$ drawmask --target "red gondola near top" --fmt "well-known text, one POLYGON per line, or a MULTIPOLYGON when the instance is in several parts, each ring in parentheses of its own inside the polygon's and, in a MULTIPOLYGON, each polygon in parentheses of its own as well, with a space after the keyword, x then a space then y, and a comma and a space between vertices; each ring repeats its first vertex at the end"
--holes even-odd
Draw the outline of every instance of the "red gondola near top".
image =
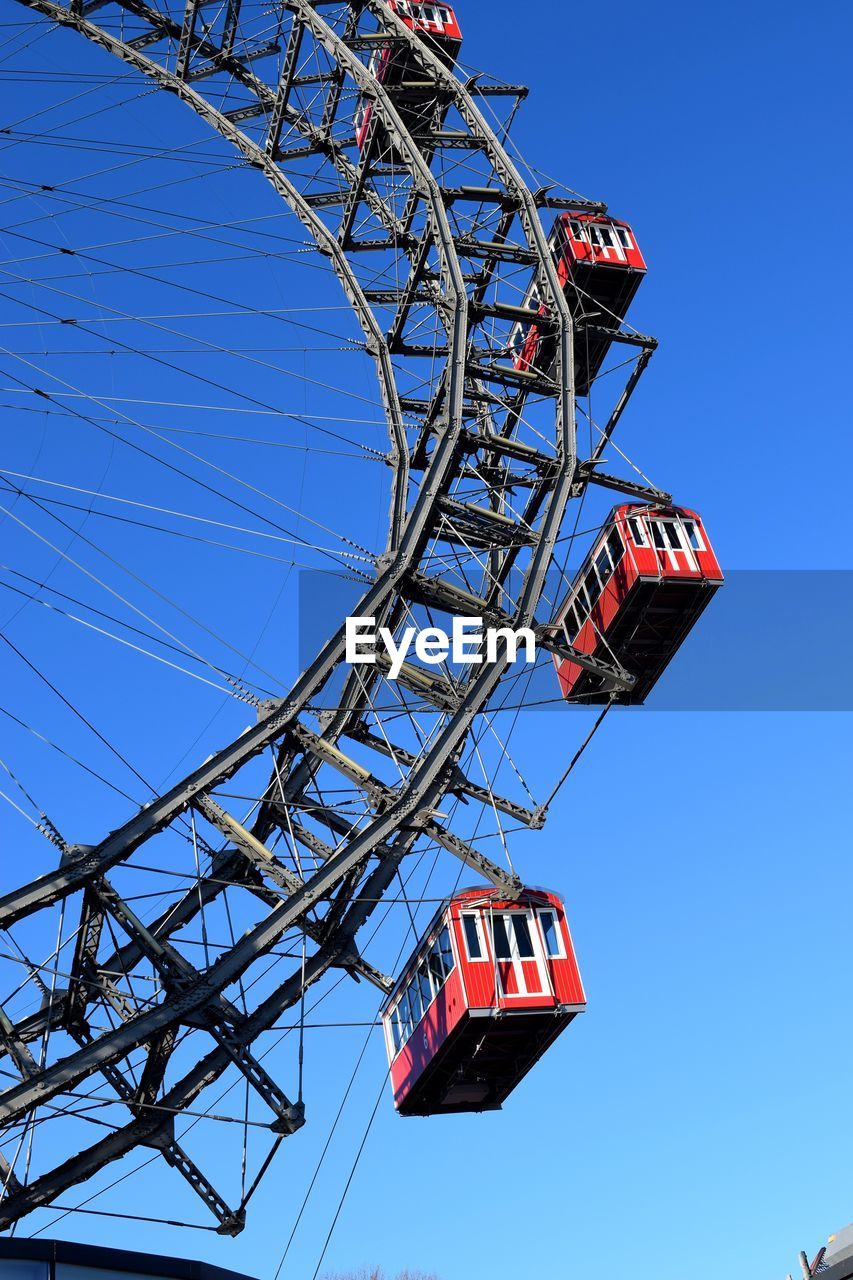
POLYGON ((497 1109, 551 1043, 586 1004, 562 901, 550 891, 524 888, 517 900, 506 901, 497 890, 473 889, 457 893, 440 908, 385 1003, 382 1014, 396 1109, 402 1115, 426 1115, 497 1109))
POLYGON ((601 677, 556 654, 554 660, 563 696, 572 700, 603 704, 615 696, 616 701, 633 704, 643 701, 724 579, 700 517, 686 508, 623 505, 614 508, 554 619, 568 643, 580 652, 607 661, 615 660, 636 678, 636 684, 626 693, 613 695, 603 687, 601 677))
MULTIPOLYGON (((449 66, 455 61, 462 44, 462 34, 453 9, 449 5, 418 0, 386 0, 387 6, 449 66)), ((424 73, 406 50, 389 44, 376 50, 371 57, 369 70, 390 93, 407 81, 414 85, 425 82, 424 73)), ((428 85, 424 88, 406 87, 405 95, 395 95, 395 105, 409 131, 415 136, 429 128, 438 106, 434 89, 428 85)), ((372 102, 365 97, 356 120, 356 139, 359 149, 364 148, 373 114, 372 102)), ((381 149, 389 147, 383 131, 381 137, 381 149)))
MULTIPOLYGON (((611 332, 618 329, 646 271, 646 264, 631 228, 627 223, 608 216, 566 212, 557 217, 548 241, 559 278, 576 326, 574 341, 576 394, 585 395, 599 372, 612 341, 611 332)), ((556 349, 550 329, 535 323, 519 322, 512 331, 510 342, 515 369, 547 374, 552 370, 556 349)), ((524 308, 546 316, 546 310, 540 300, 538 285, 534 279, 524 300, 524 308)))
POLYGON ((396 13, 407 26, 418 34, 424 34, 432 38, 432 42, 448 57, 456 57, 462 42, 462 35, 454 11, 448 4, 431 2, 427 0, 385 0, 391 10, 396 13))

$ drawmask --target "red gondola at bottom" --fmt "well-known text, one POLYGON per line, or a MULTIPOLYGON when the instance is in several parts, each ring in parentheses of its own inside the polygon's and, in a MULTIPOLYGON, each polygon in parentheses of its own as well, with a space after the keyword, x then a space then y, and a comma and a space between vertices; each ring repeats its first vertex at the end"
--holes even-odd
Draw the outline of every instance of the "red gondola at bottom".
POLYGON ((385 1002, 382 1012, 396 1110, 403 1115, 427 1115, 500 1109, 501 1104, 558 1035, 585 1006, 585 996, 561 899, 546 890, 524 889, 516 900, 505 900, 497 890, 473 889, 454 894, 439 910, 385 1002))

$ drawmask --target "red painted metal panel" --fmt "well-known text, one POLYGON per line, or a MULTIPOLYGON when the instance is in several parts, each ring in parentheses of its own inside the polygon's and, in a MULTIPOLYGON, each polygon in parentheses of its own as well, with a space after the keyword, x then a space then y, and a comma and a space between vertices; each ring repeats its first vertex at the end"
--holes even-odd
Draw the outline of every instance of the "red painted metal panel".
MULTIPOLYGON (((491 889, 461 891, 436 914, 420 946, 407 963, 383 1010, 395 1107, 424 1112, 423 1094, 418 1095, 419 1085, 439 1058, 447 1078, 465 1073, 468 1050, 457 1034, 473 1015, 477 1018, 477 1046, 487 1054, 491 1035, 497 1040, 507 1034, 506 1016, 535 1015, 515 1025, 517 1031, 527 1025, 526 1048, 519 1047, 519 1061, 532 1063, 554 1035, 586 1002, 563 906, 558 896, 545 890, 524 890, 517 901, 504 901, 491 889), (408 994, 417 984, 426 958, 435 954, 446 925, 452 938, 454 966, 397 1051, 392 1027, 397 1008, 404 1009, 408 994), (495 962, 493 922, 499 917, 506 927, 523 917, 535 953, 532 959, 515 954, 512 960, 495 962), (547 954, 556 945, 547 941, 540 914, 544 910, 556 926, 559 955, 547 954), (464 928, 464 917, 471 917, 481 958, 470 957, 464 928), (416 1094, 420 1099, 413 1109, 407 1101, 416 1094), (559 1024, 540 1019, 560 1017, 559 1024)), ((515 1081, 500 1080, 500 1097, 515 1081)), ((450 1109, 466 1109, 455 1103, 450 1109)))
MULTIPOLYGON (((461 911, 456 901, 451 905, 451 916, 457 951, 460 961, 464 981, 466 998, 468 1008, 491 1008, 495 1003, 494 969, 484 945, 484 955, 482 959, 472 959, 468 957, 461 911)), ((472 910, 469 902, 469 912, 481 920, 480 913, 476 909, 472 910)), ((481 937, 483 933, 481 924, 480 929, 481 937)))
MULTIPOLYGON (((387 47, 373 53, 370 60, 369 69, 379 82, 384 83, 388 76, 391 59, 391 49, 387 47)), ((359 150, 363 147, 368 131, 373 112, 373 101, 363 97, 359 116, 356 119, 356 139, 359 150)))
MULTIPOLYGON (((624 317, 646 271, 646 265, 630 225, 610 216, 563 213, 556 218, 549 242, 559 280, 574 316, 588 311, 591 303, 597 303, 603 312, 601 323, 615 329, 624 317)), ((510 340, 514 367, 522 371, 536 370, 548 374, 556 354, 553 338, 535 322, 517 325, 510 340)), ((610 337, 599 333, 589 336, 575 348, 575 375, 578 394, 586 394, 592 380, 597 376, 611 343, 610 337)), ((538 285, 533 280, 524 303, 527 308, 545 316, 547 309, 538 302, 538 285)))
POLYGON ((407 1041, 391 1062, 391 1080, 396 1104, 405 1096, 467 1011, 467 1007, 460 970, 457 966, 407 1041))
POLYGON ((559 993, 562 983, 571 1003, 583 1003, 583 990, 562 903, 558 896, 548 891, 526 889, 516 901, 502 901, 494 892, 473 890, 456 895, 451 904, 450 912, 455 921, 457 946, 460 952, 468 1002, 471 1008, 500 1009, 526 1007, 548 1008, 563 1000, 559 993), (497 963, 497 974, 502 981, 496 989, 496 970, 489 918, 497 913, 512 913, 517 911, 532 914, 534 938, 537 949, 537 960, 521 960, 519 967, 526 980, 528 994, 519 997, 517 976, 502 962, 497 963), (477 961, 468 959, 464 945, 461 916, 478 911, 482 922, 481 935, 487 958, 477 961), (537 912, 541 908, 551 909, 555 912, 565 953, 564 957, 547 957, 537 912))
MULTIPOLYGON (((670 616, 659 624, 663 644, 671 634, 673 654, 707 601, 710 592, 723 582, 723 575, 700 516, 692 509, 626 504, 614 508, 578 573, 555 619, 556 626, 585 619, 575 635, 571 624, 566 637, 580 652, 620 660, 625 657, 614 637, 642 598, 637 589, 640 583, 681 585, 685 588, 670 616), (618 536, 623 553, 590 610, 585 608, 584 584, 595 581, 594 567, 611 538, 618 536), (674 527, 677 546, 672 543, 670 531, 674 527), (697 593, 689 595, 692 583, 697 593), (572 612, 576 604, 581 612, 572 612)), ((582 668, 568 660, 555 657, 555 665, 562 694, 567 698, 585 678, 582 668)))
POLYGON ((563 213, 558 219, 564 239, 563 257, 569 261, 613 266, 616 270, 628 268, 645 272, 646 264, 631 227, 624 221, 604 215, 563 213), (607 237, 612 240, 612 245, 606 242, 607 237), (603 230, 605 235, 598 234, 603 230))
POLYGON ((459 45, 462 41, 462 33, 454 11, 450 6, 443 3, 423 2, 416 0, 385 0, 409 28, 417 32, 423 31, 447 45, 459 45))
MULTIPOLYGON (((453 9, 442 3, 419 3, 415 0, 386 0, 389 6, 411 30, 429 38, 428 42, 444 61, 453 62, 461 49, 462 34, 453 9)), ((417 67, 408 56, 391 46, 375 50, 370 61, 370 70, 381 84, 387 84, 390 91, 400 81, 409 77, 420 78, 417 67)), ((364 97, 355 126, 356 142, 360 149, 364 146, 374 109, 372 100, 364 97)))

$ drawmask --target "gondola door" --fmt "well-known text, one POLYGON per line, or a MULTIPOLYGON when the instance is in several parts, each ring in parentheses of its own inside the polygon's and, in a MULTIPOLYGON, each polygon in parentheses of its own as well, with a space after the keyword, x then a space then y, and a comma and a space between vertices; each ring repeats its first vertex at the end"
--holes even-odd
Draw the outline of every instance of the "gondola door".
POLYGON ((626 260, 625 252, 616 235, 614 226, 604 223, 589 223, 588 231, 593 250, 593 256, 596 261, 618 264, 623 264, 626 260))
POLYGON ((656 516, 649 520, 653 545, 658 554, 660 565, 680 574, 698 574, 699 566, 687 533, 680 520, 675 516, 656 516))
POLYGON ((543 994, 546 990, 546 980, 543 957, 538 942, 538 932, 531 912, 517 910, 489 912, 490 932, 492 938, 499 997, 510 999, 522 999, 529 996, 543 994))

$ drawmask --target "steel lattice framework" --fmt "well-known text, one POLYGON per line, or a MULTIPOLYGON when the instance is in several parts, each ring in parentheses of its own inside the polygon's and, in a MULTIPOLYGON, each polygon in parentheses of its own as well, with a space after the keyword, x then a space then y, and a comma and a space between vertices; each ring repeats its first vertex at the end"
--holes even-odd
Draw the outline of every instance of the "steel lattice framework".
MULTIPOLYGON (((466 84, 380 0, 277 0, 265 11, 241 12, 240 0, 188 0, 185 9, 144 0, 21 0, 61 27, 72 28, 179 98, 236 148, 290 207, 337 275, 374 359, 390 435, 391 499, 386 550, 356 612, 396 629, 414 616, 480 615, 491 626, 533 626, 544 646, 598 672, 616 690, 631 686, 626 672, 576 653, 552 635, 538 611, 566 510, 592 482, 655 501, 668 495, 601 472, 602 453, 654 347, 653 340, 619 329, 614 338, 633 347, 636 359, 589 459, 577 458, 572 344, 580 339, 551 258, 543 219, 552 208, 604 209, 601 205, 530 190, 485 117, 484 100, 524 95, 517 86, 466 84), (510 328, 535 317, 556 336, 556 361, 548 371, 518 371, 507 354, 510 328), (382 49, 405 53, 410 78, 387 88, 371 70, 371 55, 382 49), (525 310, 520 299, 534 274, 545 314, 525 310), (366 101, 371 104, 367 137, 359 148, 354 124, 366 101)), ((535 829, 546 817, 468 778, 462 763, 467 739, 509 672, 506 645, 463 680, 409 663, 393 684, 380 669, 345 665, 343 622, 281 701, 261 705, 256 723, 94 846, 64 848, 56 870, 0 898, 0 928, 63 906, 77 919, 73 960, 65 984, 49 990, 34 964, 29 977, 43 995, 41 1010, 15 1022, 0 1009, 0 1045, 14 1080, 0 1093, 0 1120, 14 1134, 34 1113, 97 1079, 126 1109, 126 1122, 23 1184, 4 1161, 0 1228, 8 1226, 139 1146, 155 1147, 203 1199, 225 1234, 241 1230, 246 1204, 230 1206, 175 1138, 174 1118, 230 1067, 239 1070, 269 1109, 276 1144, 303 1124, 302 1104, 287 1095, 253 1054, 252 1043, 333 966, 387 990, 390 981, 360 954, 356 940, 408 853, 425 845, 442 848, 511 897, 520 883, 453 826, 459 799, 535 829), (188 825, 208 861, 202 881, 146 926, 128 905, 120 874, 142 850, 147 863, 186 857, 188 825), (248 926, 235 943, 201 969, 181 943, 201 911, 213 909, 226 888, 242 895, 248 926), (306 948, 284 979, 255 978, 274 949, 297 936, 306 948), (257 802, 249 819, 235 816, 220 789, 238 774, 257 802), (257 996, 246 1008, 234 1002, 238 983, 257 996), (51 1048, 39 1061, 30 1046, 39 1039, 51 1048), (133 983, 146 975, 144 998, 133 983)))

